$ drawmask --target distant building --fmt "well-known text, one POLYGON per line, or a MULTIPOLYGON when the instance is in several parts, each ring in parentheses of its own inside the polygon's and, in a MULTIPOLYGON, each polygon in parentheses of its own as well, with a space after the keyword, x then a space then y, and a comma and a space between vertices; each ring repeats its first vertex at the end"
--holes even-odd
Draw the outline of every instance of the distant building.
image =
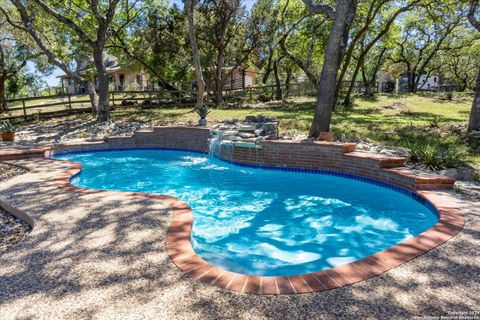
POLYGON ((389 74, 385 72, 381 71, 379 75, 378 76, 378 89, 377 87, 378 92, 382 92, 391 93, 395 91, 396 81, 394 77, 393 77, 389 74))
MULTIPOLYGON (((237 68, 233 71, 228 79, 225 79, 225 82, 223 86, 223 90, 234 90, 252 87, 254 87, 256 84, 257 73, 254 68, 250 66, 249 68, 243 69, 237 68)), ((192 81, 191 85, 193 90, 197 90, 197 81, 195 80, 195 76, 192 67, 192 81)), ((223 72, 224 78, 232 69, 232 67, 224 67, 223 72)))
MULTIPOLYGON (((107 68, 107 72, 110 78, 110 85, 111 89, 116 91, 135 90, 143 91, 151 89, 152 85, 148 74, 141 70, 137 70, 131 66, 125 65, 119 65, 117 57, 108 56, 105 61, 107 68)), ((79 72, 79 76, 83 79, 79 81, 74 80, 67 74, 59 76, 60 80, 60 84, 64 93, 73 94, 84 94, 88 93, 88 84, 87 79, 92 69, 86 69, 79 72)), ((95 86, 98 86, 98 80, 94 77, 95 86)))
MULTIPOLYGON (((230 78, 226 81, 223 88, 227 90, 232 89, 239 89, 252 87, 256 85, 256 80, 257 74, 254 68, 251 66, 243 70, 236 68, 232 73, 230 78)), ((233 67, 226 67, 224 72, 229 72, 233 67)))
MULTIPOLYGON (((419 77, 418 85, 417 86, 417 90, 438 90, 440 85, 440 77, 436 75, 432 76, 425 75, 421 75, 418 77, 417 75, 416 81, 419 77)), ((400 82, 400 86, 407 86, 408 84, 408 74, 403 74, 401 77, 400 82)))

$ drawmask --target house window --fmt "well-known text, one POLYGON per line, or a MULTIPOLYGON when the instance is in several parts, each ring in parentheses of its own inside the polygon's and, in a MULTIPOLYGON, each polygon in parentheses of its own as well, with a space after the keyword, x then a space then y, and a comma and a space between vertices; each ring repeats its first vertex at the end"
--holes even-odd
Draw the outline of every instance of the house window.
POLYGON ((73 85, 74 83, 75 82, 71 79, 70 79, 67 81, 68 85, 73 85))
POLYGON ((437 77, 434 77, 433 80, 435 82, 437 82, 437 77))
POLYGON ((142 86, 143 82, 143 78, 141 74, 137 74, 136 77, 136 81, 139 86, 142 86))

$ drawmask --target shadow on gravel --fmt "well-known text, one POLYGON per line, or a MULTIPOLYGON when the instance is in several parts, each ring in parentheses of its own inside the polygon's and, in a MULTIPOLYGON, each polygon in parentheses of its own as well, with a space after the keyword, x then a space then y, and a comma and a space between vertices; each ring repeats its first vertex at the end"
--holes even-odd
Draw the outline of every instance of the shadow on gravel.
MULTIPOLYGON (((165 253, 165 238, 170 219, 170 211, 148 198, 120 196, 116 197, 68 192, 58 189, 55 184, 38 181, 23 181, 11 185, 2 196, 9 199, 31 214, 35 221, 35 229, 25 241, 0 258, 0 307, 27 301, 37 295, 45 297, 47 303, 78 300, 73 315, 88 318, 101 315, 102 308, 93 303, 81 302, 93 299, 98 295, 102 306, 131 305, 132 316, 143 317, 137 311, 147 306, 156 310, 167 310, 177 318, 220 319, 244 319, 261 318, 284 319, 362 319, 366 318, 385 319, 399 319, 430 315, 435 316, 446 315, 450 312, 472 310, 480 304, 479 293, 480 263, 479 259, 480 219, 478 211, 468 214, 466 228, 451 241, 421 257, 383 275, 348 287, 314 294, 271 296, 243 295, 200 283, 179 272, 165 253)), ((54 170, 53 161, 41 161, 33 171, 54 170)), ((153 311, 148 317, 155 315, 162 319, 162 313, 153 311)), ((65 317, 69 317, 71 311, 66 311, 65 317)), ((33 314, 36 306, 31 306, 33 314)))

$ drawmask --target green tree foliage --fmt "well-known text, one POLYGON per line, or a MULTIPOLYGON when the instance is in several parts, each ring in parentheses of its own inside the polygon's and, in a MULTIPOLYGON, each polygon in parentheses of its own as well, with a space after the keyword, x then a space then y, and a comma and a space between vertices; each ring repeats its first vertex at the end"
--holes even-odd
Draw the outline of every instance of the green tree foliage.
POLYGON ((191 60, 188 48, 188 36, 187 25, 184 12, 176 6, 168 7, 164 1, 147 1, 140 4, 139 9, 135 17, 131 22, 129 28, 125 28, 116 32, 113 39, 112 52, 124 62, 134 64, 150 73, 151 79, 160 87, 172 90, 177 90, 179 85, 186 82, 185 79, 190 78, 191 60))
POLYGON ((2 6, 1 12, 12 26, 27 33, 46 57, 49 62, 61 69, 75 79, 80 77, 71 67, 72 57, 76 57, 78 52, 92 58, 93 62, 91 70, 96 81, 89 81, 89 90, 92 102, 93 110, 97 115, 98 120, 103 121, 109 120, 110 116, 109 107, 109 78, 106 67, 107 63, 106 49, 110 42, 112 35, 120 32, 129 26, 140 10, 135 0, 94 0, 66 1, 60 2, 52 0, 34 0, 27 2, 19 0, 1 0, 7 3, 7 10, 2 6), (10 7, 17 10, 9 11, 10 7))
POLYGON ((444 84, 453 85, 450 89, 460 91, 471 90, 475 88, 475 83, 477 72, 480 68, 480 34, 470 32, 470 28, 467 26, 463 26, 457 30, 456 35, 451 42, 452 49, 438 52, 438 72, 442 75, 444 84))
POLYGON ((224 86, 231 78, 236 71, 245 69, 253 62, 256 52, 263 44, 267 33, 271 31, 270 25, 266 22, 270 21, 274 9, 272 0, 260 0, 252 7, 251 11, 247 11, 240 0, 206 0, 199 3, 197 15, 197 29, 198 43, 201 54, 201 59, 204 70, 205 80, 208 88, 214 92, 217 103, 222 103, 222 91, 224 86))
MULTIPOLYGON (((35 59, 37 55, 34 47, 25 34, 11 27, 7 20, 3 17, 0 16, 0 112, 5 111, 7 107, 6 104, 6 95, 8 87, 7 83, 16 83, 15 79, 19 78, 19 75, 23 72, 28 61, 35 59)), ((39 67, 41 65, 41 59, 37 59, 39 67)))
MULTIPOLYGON (((115 55, 124 63, 149 72, 156 85, 174 92, 178 89, 192 89, 193 79, 199 78, 194 70, 200 69, 205 85, 206 94, 212 95, 218 103, 222 102, 224 89, 235 73, 254 65, 260 73, 256 82, 275 85, 274 99, 283 99, 291 83, 298 81, 309 81, 317 90, 318 101, 309 136, 318 137, 320 132, 329 130, 333 105, 351 105, 350 98, 359 84, 364 95, 373 95, 380 73, 387 73, 395 79, 404 74, 409 79, 405 89, 413 92, 421 88, 420 76, 435 74, 464 91, 477 86, 480 54, 479 32, 471 32, 478 27, 478 0, 462 2, 451 0, 434 1, 430 0, 259 0, 249 9, 242 0, 207 0, 189 1, 190 7, 184 8, 169 5, 167 0, 83 0, 77 1, 35 0, 0 0, 3 23, 12 29, 16 53, 10 50, 5 56, 13 63, 3 63, 2 68, 8 65, 18 68, 27 61, 21 56, 24 47, 37 56, 29 59, 42 66, 41 59, 61 69, 75 79, 80 79, 79 70, 90 69, 88 77, 93 105, 101 120, 108 119, 108 77, 106 73, 105 60, 106 53, 115 55), (192 47, 198 48, 198 68, 193 65, 196 50, 192 47)), ((9 84, 14 93, 18 80, 13 77, 9 84)))
POLYGON ((461 25, 466 23, 464 13, 458 8, 453 7, 449 4, 435 3, 430 6, 420 7, 415 11, 410 13, 404 18, 398 41, 397 42, 396 50, 390 60, 400 64, 404 67, 405 73, 408 79, 407 90, 411 92, 415 92, 419 86, 420 75, 424 74, 429 75, 438 70, 440 66, 438 57, 441 52, 454 49, 453 45, 461 25))

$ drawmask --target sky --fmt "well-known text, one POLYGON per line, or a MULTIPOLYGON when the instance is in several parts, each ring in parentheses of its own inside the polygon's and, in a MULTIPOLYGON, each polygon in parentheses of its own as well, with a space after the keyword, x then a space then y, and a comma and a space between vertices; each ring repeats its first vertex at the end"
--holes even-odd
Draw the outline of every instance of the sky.
MULTIPOLYGON (((60 82, 59 78, 56 78, 60 75, 64 74, 60 69, 56 68, 52 73, 44 78, 48 86, 52 87, 57 86, 59 86, 60 82)), ((246 7, 249 11, 251 7, 252 7, 256 0, 243 0, 242 2, 246 7)), ((170 7, 174 4, 181 8, 183 7, 183 3, 182 0, 170 0, 169 3, 170 7)), ((33 63, 27 63, 27 68, 32 71, 35 70, 33 63)))

